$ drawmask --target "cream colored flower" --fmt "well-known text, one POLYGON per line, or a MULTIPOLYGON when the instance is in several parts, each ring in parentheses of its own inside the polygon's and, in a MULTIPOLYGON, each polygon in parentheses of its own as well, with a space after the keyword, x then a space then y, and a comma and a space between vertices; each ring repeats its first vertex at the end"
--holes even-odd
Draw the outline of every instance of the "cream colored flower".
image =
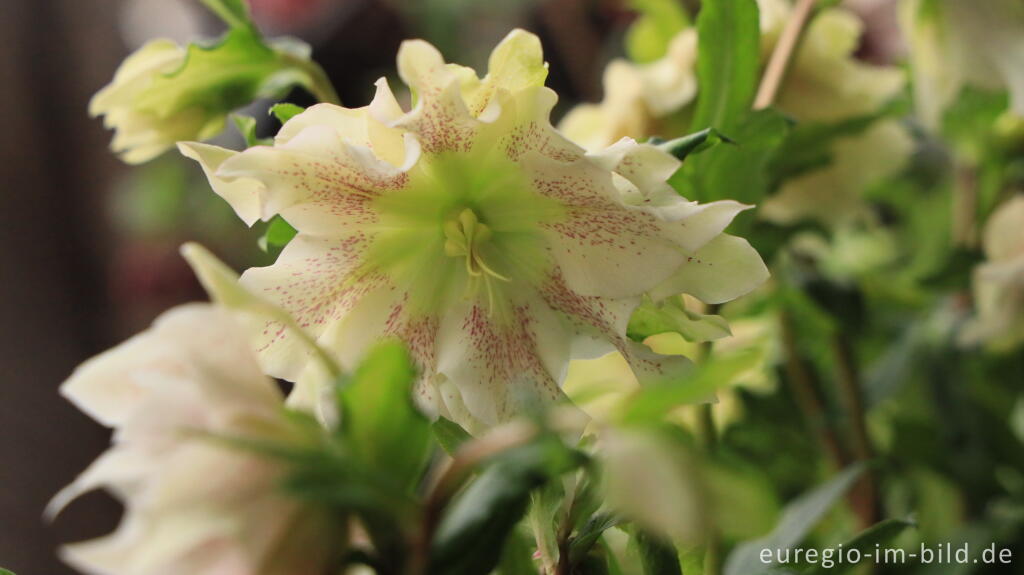
MULTIPOLYGON (((655 148, 626 140, 600 154, 588 155, 553 129, 547 118, 557 96, 543 85, 546 69, 537 37, 516 30, 493 50, 487 75, 480 79, 472 69, 445 63, 436 49, 421 40, 404 43, 398 57, 399 73, 415 94, 415 108, 404 112, 383 80, 372 103, 358 110, 318 104, 284 124, 273 145, 237 153, 202 144, 182 144, 182 152, 200 162, 214 187, 247 222, 280 214, 299 231, 273 266, 245 271, 241 284, 292 313, 299 325, 350 366, 372 342, 390 335, 404 340, 422 370, 417 396, 423 406, 474 429, 500 422, 535 404, 557 398, 568 360, 620 350, 641 380, 675 377, 687 365, 683 358, 660 357, 624 337, 626 322, 646 291, 659 298, 685 291, 712 303, 736 298, 764 281, 768 270, 746 241, 720 233, 744 206, 730 201, 699 205, 679 197, 665 182, 679 162, 655 148)), ((309 355, 291 352, 289 336, 271 319, 262 332, 261 352, 269 374, 291 380, 300 376, 309 355)))
MULTIPOLYGON (((779 93, 775 106, 802 123, 834 123, 874 114, 901 91, 906 80, 899 68, 868 65, 853 57, 864 27, 852 12, 833 8, 818 13, 809 25, 779 93)), ((689 29, 680 32, 667 55, 660 61, 642 66, 618 59, 610 64, 605 73, 605 98, 600 104, 582 104, 569 112, 558 127, 566 136, 588 149, 596 151, 624 137, 643 139, 653 136, 668 137, 677 136, 665 123, 696 99, 696 30, 689 29)), ((786 182, 778 194, 766 202, 760 215, 784 223, 813 217, 833 225, 862 215, 865 208, 859 197, 864 189, 901 169, 912 150, 912 140, 898 122, 884 119, 864 133, 839 139, 834 145, 834 164, 786 182)), ((787 0, 759 0, 763 58, 766 62, 793 10, 787 0)))
POLYGON ((296 441, 283 412, 282 398, 273 381, 261 373, 245 333, 229 313, 206 304, 192 304, 173 309, 159 318, 151 329, 84 363, 61 388, 63 394, 89 415, 115 430, 112 447, 51 501, 49 513, 55 513, 81 493, 104 486, 125 503, 123 523, 114 533, 96 540, 68 545, 61 552, 66 561, 83 572, 125 575, 226 575, 294 575, 323 572, 336 551, 337 526, 319 511, 279 493, 277 485, 284 471, 280 462, 213 441, 204 434, 287 443, 296 441))
POLYGON ((896 120, 883 120, 876 123, 859 135, 837 139, 832 146, 832 162, 829 166, 800 175, 785 182, 776 194, 767 199, 758 213, 762 218, 781 223, 794 223, 804 219, 813 219, 836 228, 856 220, 864 220, 872 217, 869 208, 861 199, 861 192, 878 183, 902 169, 913 149, 913 143, 906 131, 896 120))
POLYGON ((90 102, 89 112, 93 116, 104 116, 104 125, 116 131, 110 148, 126 162, 133 164, 145 162, 172 148, 178 141, 208 139, 222 131, 229 113, 259 97, 275 95, 291 86, 301 85, 325 98, 334 98, 333 91, 325 81, 320 70, 309 59, 309 48, 296 40, 284 39, 266 43, 249 28, 232 29, 217 45, 205 47, 194 44, 181 46, 169 40, 155 40, 146 44, 122 63, 110 84, 99 91, 90 102))
POLYGON ((984 229, 983 245, 987 261, 975 268, 973 282, 976 316, 967 325, 961 335, 961 341, 966 344, 984 343, 996 350, 1010 350, 1024 343, 1024 196, 1018 195, 1004 203, 991 215, 984 229))
POLYGON ((640 139, 662 132, 661 119, 691 103, 696 95, 697 86, 696 73, 697 37, 695 29, 687 29, 677 35, 671 42, 667 53, 663 58, 648 64, 636 64, 623 59, 617 59, 608 64, 603 77, 604 98, 600 103, 578 105, 568 112, 557 127, 570 139, 589 150, 600 150, 626 137, 640 139))
POLYGON ((1010 94, 1010 109, 1016 116, 1024 116, 1024 6, 1015 0, 937 0, 925 2, 921 0, 903 0, 901 7, 901 22, 910 47, 916 102, 919 113, 929 128, 938 129, 944 111, 967 85, 987 90, 1007 89, 1010 94))
MULTIPOLYGON (((854 56, 863 32, 863 24, 853 13, 840 9, 827 9, 816 15, 810 23, 779 93, 776 106, 799 121, 809 123, 834 123, 875 114, 904 88, 905 76, 898 68, 871 65, 858 61, 854 56)), ((832 163, 824 168, 815 170, 784 182, 780 190, 763 204, 760 215, 767 219, 783 223, 793 223, 802 219, 813 219, 835 227, 868 216, 867 207, 861 199, 861 192, 903 168, 913 148, 913 140, 897 120, 884 119, 876 122, 863 133, 837 139, 832 145, 832 163)), ((760 0, 763 26, 765 13, 788 20, 790 8, 785 0, 760 0)), ((766 47, 766 56, 774 46, 773 42, 766 47)))

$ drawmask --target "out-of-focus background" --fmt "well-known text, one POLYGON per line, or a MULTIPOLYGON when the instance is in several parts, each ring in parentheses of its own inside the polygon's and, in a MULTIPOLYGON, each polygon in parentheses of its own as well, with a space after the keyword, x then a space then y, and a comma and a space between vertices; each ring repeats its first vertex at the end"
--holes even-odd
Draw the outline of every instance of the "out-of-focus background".
MULTIPOLYGON (((218 32, 218 24, 193 0, 3 0, 0 4, 0 79, 0 104, 6 129, 0 144, 0 270, 0 563, 22 575, 71 573, 56 557, 56 544, 108 533, 118 521, 118 507, 103 494, 91 494, 67 510, 53 525, 41 517, 46 501, 105 448, 109 434, 58 396, 57 388, 79 362, 142 329, 161 311, 177 303, 205 297, 176 251, 183 241, 199 240, 238 267, 259 262, 252 239, 221 200, 209 192, 198 168, 172 153, 140 168, 123 166, 106 148, 112 135, 86 113, 89 97, 109 81, 121 58, 150 38, 164 36, 182 41, 218 32)), ((540 34, 551 69, 548 83, 562 95, 559 113, 575 101, 600 99, 600 75, 606 61, 621 52, 621 37, 634 16, 625 0, 251 0, 255 18, 269 35, 296 35, 311 43, 346 104, 363 105, 375 78, 394 73, 394 58, 401 39, 422 36, 438 46, 450 59, 482 65, 490 48, 515 25, 540 34)), ((893 4, 890 0, 863 0, 849 3, 871 19, 862 53, 866 59, 886 61, 900 50, 891 35, 893 4)))

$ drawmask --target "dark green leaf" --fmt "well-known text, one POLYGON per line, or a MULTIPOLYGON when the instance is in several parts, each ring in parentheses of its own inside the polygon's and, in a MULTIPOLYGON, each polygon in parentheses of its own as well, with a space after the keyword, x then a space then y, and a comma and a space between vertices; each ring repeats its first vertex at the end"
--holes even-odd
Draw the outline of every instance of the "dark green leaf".
MULTIPOLYGON (((852 539, 842 544, 842 549, 846 552, 856 549, 863 554, 873 551, 876 545, 883 546, 889 544, 908 528, 915 525, 911 522, 899 519, 889 519, 880 522, 860 533, 852 539)), ((804 571, 802 575, 820 575, 848 573, 859 565, 855 563, 838 563, 830 568, 825 568, 820 563, 804 571)))
POLYGON ((396 342, 386 342, 372 349, 349 380, 340 390, 341 428, 348 446, 356 456, 372 468, 391 476, 397 484, 412 487, 418 480, 427 456, 430 436, 429 423, 413 404, 412 391, 415 371, 404 347, 396 342))
MULTIPOLYGON (((755 205, 760 203, 769 190, 769 181, 766 170, 769 161, 788 132, 791 124, 779 114, 771 110, 748 113, 730 133, 737 145, 718 146, 690 158, 669 181, 683 195, 691 200, 706 202, 729 199, 755 205)), ((739 226, 749 226, 754 216, 749 212, 740 215, 733 225, 733 231, 739 226)))
POLYGON ((685 160, 688 155, 701 152, 711 148, 720 143, 736 143, 712 128, 707 128, 691 134, 687 135, 663 143, 657 144, 659 148, 671 154, 680 160, 685 160))
POLYGON ((697 21, 699 39, 697 73, 700 90, 693 126, 697 130, 714 126, 732 134, 732 129, 750 108, 757 86, 760 64, 760 30, 758 5, 755 0, 704 0, 697 21))
POLYGON ((592 516, 584 526, 571 540, 569 545, 570 557, 570 561, 574 564, 582 560, 584 556, 588 554, 595 544, 606 530, 619 524, 621 520, 617 515, 605 512, 592 516))
POLYGON ((638 530, 634 534, 631 541, 634 545, 639 556, 644 575, 683 575, 679 562, 678 555, 673 545, 669 542, 650 534, 638 530))
POLYGON ((2 568, 0 568, 0 575, 15 575, 12 571, 2 568))
POLYGON ((863 467, 858 464, 845 470, 830 480, 798 498, 785 508, 779 522, 771 533, 761 538, 743 543, 736 547, 725 562, 724 575, 756 575, 772 573, 773 566, 764 564, 759 557, 762 549, 781 550, 789 549, 801 542, 808 533, 849 489, 861 474, 863 467))
POLYGON ((665 55, 672 40, 678 33, 690 25, 690 18, 679 0, 631 0, 630 5, 639 15, 627 31, 625 39, 626 52, 631 59, 641 63, 654 61, 665 55))
POLYGON ((430 572, 448 575, 485 575, 497 566, 509 535, 525 514, 529 504, 530 492, 582 463, 581 455, 567 448, 558 438, 545 435, 528 445, 510 450, 497 456, 448 508, 435 534, 431 549, 430 572))
POLYGON ((283 102, 285 103, 277 103, 270 108, 270 112, 281 124, 285 124, 291 119, 306 110, 305 108, 291 103, 283 102))
POLYGON ((458 424, 443 417, 439 417, 436 421, 432 423, 431 427, 434 437, 445 451, 450 455, 454 455, 461 445, 472 438, 470 434, 458 424))

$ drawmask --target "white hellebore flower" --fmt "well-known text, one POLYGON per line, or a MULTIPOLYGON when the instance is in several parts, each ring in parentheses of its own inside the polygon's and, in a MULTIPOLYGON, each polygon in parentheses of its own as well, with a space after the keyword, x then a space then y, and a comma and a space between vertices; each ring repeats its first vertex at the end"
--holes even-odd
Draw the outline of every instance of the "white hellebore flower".
MULTIPOLYGON (((682 199, 664 182, 679 166, 674 157, 627 139, 599 154, 588 155, 553 129, 548 118, 557 96, 542 85, 547 71, 537 37, 515 30, 491 53, 488 75, 480 79, 471 69, 446 63, 436 49, 423 41, 407 41, 398 53, 398 72, 415 93, 416 105, 404 112, 382 79, 372 104, 358 110, 318 104, 284 124, 272 146, 254 147, 240 153, 195 143, 181 145, 182 153, 201 162, 213 186, 247 223, 280 214, 299 231, 274 265, 245 271, 240 281, 250 290, 285 309, 325 347, 351 366, 374 340, 394 335, 406 343, 422 372, 416 395, 424 407, 475 429, 500 422, 538 402, 556 399, 569 360, 618 350, 626 356, 642 381, 671 377, 686 366, 684 358, 658 357, 624 337, 626 322, 646 291, 658 298, 685 291, 709 302, 725 302, 762 284, 768 273, 758 254, 744 240, 720 233, 744 206, 731 200, 702 205, 682 199)), ((270 319, 262 333, 263 364, 271 375, 295 381, 309 357, 270 319)))
MULTIPOLYGON (((777 97, 776 107, 802 123, 834 123, 874 114, 901 91, 906 80, 899 68, 869 65, 854 58, 864 24, 850 11, 833 8, 816 13, 806 31, 777 97)), ((698 44, 696 30, 691 28, 679 32, 663 59, 647 64, 635 64, 622 59, 611 62, 604 73, 604 100, 596 104, 582 104, 569 111, 558 127, 571 139, 590 150, 599 150, 626 136, 639 139, 655 136, 671 138, 686 129, 677 125, 686 116, 679 114, 695 100, 698 89, 696 74, 698 44)), ((895 120, 880 120, 862 133, 838 139, 833 145, 833 164, 786 182, 777 195, 769 199, 760 211, 762 217, 785 223, 809 217, 833 224, 861 214, 861 190, 901 169, 912 148, 912 139, 895 120)), ((762 58, 766 62, 793 10, 788 0, 759 0, 762 58)))
POLYGON ((245 332, 230 313, 206 304, 191 304, 168 311, 149 330, 84 363, 61 388, 62 393, 89 415, 115 430, 112 447, 52 501, 48 512, 52 515, 81 493, 104 486, 125 503, 126 512, 119 529, 106 537, 64 547, 62 557, 82 572, 124 575, 300 575, 322 572, 334 557, 336 528, 324 514, 280 493, 277 484, 285 470, 280 462, 215 441, 203 434, 280 442, 294 441, 283 412, 282 397, 274 382, 261 373, 245 332))
POLYGON ((935 129, 939 127, 944 110, 953 102, 966 84, 986 90, 1007 89, 1010 94, 1010 109, 1017 116, 1024 116, 1024 5, 1017 0, 902 0, 901 23, 909 45, 917 109, 928 127, 935 129))
POLYGON ((983 233, 983 245, 987 261, 974 270, 973 287, 977 316, 970 321, 962 334, 962 341, 969 344, 983 342, 996 350, 1010 350, 1024 343, 1024 196, 1018 195, 1004 203, 990 216, 983 233))

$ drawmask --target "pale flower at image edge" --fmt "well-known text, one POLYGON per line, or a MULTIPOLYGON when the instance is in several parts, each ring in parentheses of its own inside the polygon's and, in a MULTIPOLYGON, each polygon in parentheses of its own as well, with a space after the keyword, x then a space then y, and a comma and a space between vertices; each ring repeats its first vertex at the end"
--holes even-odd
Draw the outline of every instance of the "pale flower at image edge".
MULTIPOLYGON (((767 268, 746 241, 721 233, 737 213, 749 207, 730 200, 701 205, 683 199, 665 182, 680 162, 655 148, 625 139, 599 153, 588 154, 554 130, 547 118, 558 97, 543 85, 547 70, 537 37, 517 29, 495 48, 483 79, 468 68, 445 63, 435 48, 422 41, 404 42, 398 57, 398 72, 415 94, 415 107, 404 112, 382 79, 370 105, 356 109, 320 104, 286 122, 271 145, 236 152, 198 143, 180 144, 181 152, 201 163, 213 187, 247 223, 280 215, 299 231, 272 267, 247 269, 240 283, 290 313, 298 325, 349 368, 375 340, 394 335, 408 346, 422 373, 415 394, 426 411, 445 416, 473 430, 499 423, 540 403, 557 399, 569 360, 620 351, 642 382, 673 377, 689 367, 684 357, 658 355, 624 337, 626 323, 645 292, 659 299, 685 291, 709 303, 725 302, 751 291, 767 278, 767 268)), ((262 363, 270 375, 296 381, 308 360, 277 322, 268 321, 260 334, 262 363)))
POLYGON ((333 538, 338 530, 323 512, 289 498, 277 488, 285 468, 276 460, 215 442, 210 435, 276 441, 285 444, 295 441, 283 415, 283 399, 274 382, 261 373, 247 335, 232 313, 208 304, 189 304, 172 309, 158 318, 151 329, 84 363, 60 389, 77 407, 114 430, 112 446, 52 501, 46 513, 52 517, 81 493, 104 487, 125 503, 125 514, 117 531, 105 537, 62 547, 62 557, 74 567, 88 573, 256 573, 278 575, 319 572, 333 559, 333 538))

